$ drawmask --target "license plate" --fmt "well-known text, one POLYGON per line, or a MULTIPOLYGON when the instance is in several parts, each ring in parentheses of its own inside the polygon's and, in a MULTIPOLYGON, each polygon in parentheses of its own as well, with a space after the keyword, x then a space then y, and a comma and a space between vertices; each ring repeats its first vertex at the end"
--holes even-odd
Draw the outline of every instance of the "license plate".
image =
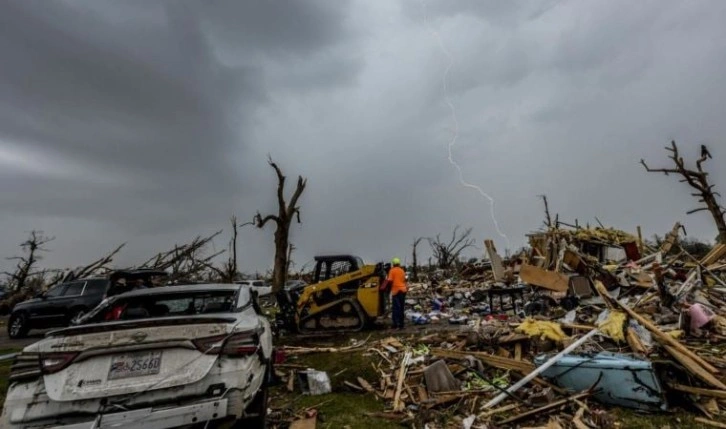
POLYGON ((157 374, 160 372, 161 356, 161 351, 153 352, 133 353, 114 356, 112 360, 108 378, 109 380, 157 374))

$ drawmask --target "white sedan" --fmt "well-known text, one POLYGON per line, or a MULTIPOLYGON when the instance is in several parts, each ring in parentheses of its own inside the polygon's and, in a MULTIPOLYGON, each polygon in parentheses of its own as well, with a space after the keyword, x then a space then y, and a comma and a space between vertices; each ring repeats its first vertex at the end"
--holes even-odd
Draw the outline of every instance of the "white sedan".
POLYGON ((262 280, 244 280, 240 281, 237 281, 234 283, 245 286, 257 292, 260 297, 269 295, 272 291, 272 288, 270 284, 262 280))
POLYGON ((80 320, 80 325, 50 332, 44 339, 25 348, 17 358, 9 377, 9 386, 0 423, 1 428, 46 428, 77 429, 128 428, 167 428, 210 422, 212 428, 218 422, 231 421, 240 427, 264 427, 267 402, 267 385, 272 369, 272 340, 269 322, 261 315, 247 288, 236 285, 215 284, 160 287, 134 291, 109 298, 80 320))

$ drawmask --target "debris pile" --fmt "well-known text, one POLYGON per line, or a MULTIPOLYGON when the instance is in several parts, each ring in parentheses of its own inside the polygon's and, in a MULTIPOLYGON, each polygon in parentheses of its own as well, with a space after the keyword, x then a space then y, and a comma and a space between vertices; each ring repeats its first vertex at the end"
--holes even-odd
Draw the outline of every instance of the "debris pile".
POLYGON ((393 337, 344 349, 369 356, 378 375, 377 379, 353 378, 344 384, 352 391, 373 395, 385 404, 385 412, 376 416, 432 429, 439 427, 489 428, 525 425, 558 428, 614 427, 613 406, 644 412, 666 412, 676 407, 697 412, 699 423, 721 428, 726 404, 726 262, 726 245, 718 244, 703 258, 694 257, 678 245, 678 224, 658 247, 645 245, 637 236, 606 228, 564 230, 556 227, 530 236, 531 253, 502 261, 490 241, 486 243, 491 263, 464 266, 457 279, 441 279, 411 286, 407 301, 411 310, 406 314, 412 323, 448 323, 462 326, 423 336, 393 337))

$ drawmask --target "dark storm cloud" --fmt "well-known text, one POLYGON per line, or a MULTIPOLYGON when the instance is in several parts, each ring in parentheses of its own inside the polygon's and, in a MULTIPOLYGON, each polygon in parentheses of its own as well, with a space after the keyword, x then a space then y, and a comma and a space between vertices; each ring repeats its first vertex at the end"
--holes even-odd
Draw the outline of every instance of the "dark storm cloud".
MULTIPOLYGON (((495 232, 487 200, 461 184, 447 156, 455 128, 446 98, 454 105, 459 134, 451 150, 467 181, 480 186, 496 200, 496 214, 513 247, 524 244, 523 234, 542 225, 540 194, 548 194, 552 208, 568 221, 593 222, 594 218, 631 231, 640 223, 647 235, 669 229, 676 220, 686 221, 689 233, 709 240, 715 235, 707 215, 684 216, 693 203, 688 191, 671 179, 644 173, 637 160, 666 161, 662 147, 675 138, 689 157, 705 142, 717 160, 725 155, 726 125, 721 117, 726 105, 722 74, 726 67, 725 2, 713 1, 686 3, 650 1, 384 1, 56 1, 5 1, 0 16, 0 230, 3 254, 12 255, 24 232, 37 227, 57 236, 53 249, 79 251, 48 254, 47 264, 72 265, 89 259, 120 241, 130 242, 121 264, 134 263, 169 245, 220 229, 233 212, 246 221, 257 211, 275 211, 275 176, 265 161, 270 153, 292 180, 300 173, 310 180, 302 202, 304 225, 292 227, 298 267, 319 252, 353 252, 372 260, 408 255, 413 237, 449 233, 455 225, 472 226, 477 239, 495 238, 501 250, 506 244, 495 232), (442 80, 448 67, 446 92, 442 80)), ((239 261, 245 270, 265 270, 271 263, 270 230, 242 230, 239 261)), ((718 187, 726 186, 718 170, 711 176, 718 187)))
MULTIPOLYGON (((147 8, 148 2, 117 3, 28 1, 6 3, 0 16, 0 52, 4 65, 0 74, 0 140, 20 144, 27 153, 52 153, 59 163, 72 162, 72 169, 66 177, 43 178, 43 171, 22 173, 39 176, 10 185, 8 180, 3 181, 4 200, 9 211, 45 213, 50 215, 103 217, 145 229, 145 222, 177 208, 178 214, 165 225, 187 226, 203 215, 199 209, 224 197, 235 198, 245 189, 244 178, 246 136, 242 132, 255 108, 266 99, 263 64, 273 62, 276 55, 306 55, 337 40, 344 32, 339 28, 344 2, 328 7, 320 3, 280 2, 163 2, 164 7, 147 8), (250 55, 252 59, 227 66, 218 57, 218 50, 230 49, 241 56, 250 55), (126 177, 126 182, 98 184, 94 178, 105 171, 126 177), (102 192, 107 202, 97 201, 102 192)), ((329 73, 334 74, 334 64, 329 64, 329 73)))

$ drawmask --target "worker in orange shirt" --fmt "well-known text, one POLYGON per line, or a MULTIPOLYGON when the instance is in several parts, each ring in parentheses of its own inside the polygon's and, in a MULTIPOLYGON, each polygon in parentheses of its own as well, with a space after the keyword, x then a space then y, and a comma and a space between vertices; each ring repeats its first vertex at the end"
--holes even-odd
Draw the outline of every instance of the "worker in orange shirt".
POLYGON ((402 329, 404 326, 404 312, 405 298, 407 291, 405 272, 400 265, 400 259, 396 257, 392 259, 392 267, 389 271, 386 280, 390 287, 392 304, 392 313, 393 329, 402 329))

